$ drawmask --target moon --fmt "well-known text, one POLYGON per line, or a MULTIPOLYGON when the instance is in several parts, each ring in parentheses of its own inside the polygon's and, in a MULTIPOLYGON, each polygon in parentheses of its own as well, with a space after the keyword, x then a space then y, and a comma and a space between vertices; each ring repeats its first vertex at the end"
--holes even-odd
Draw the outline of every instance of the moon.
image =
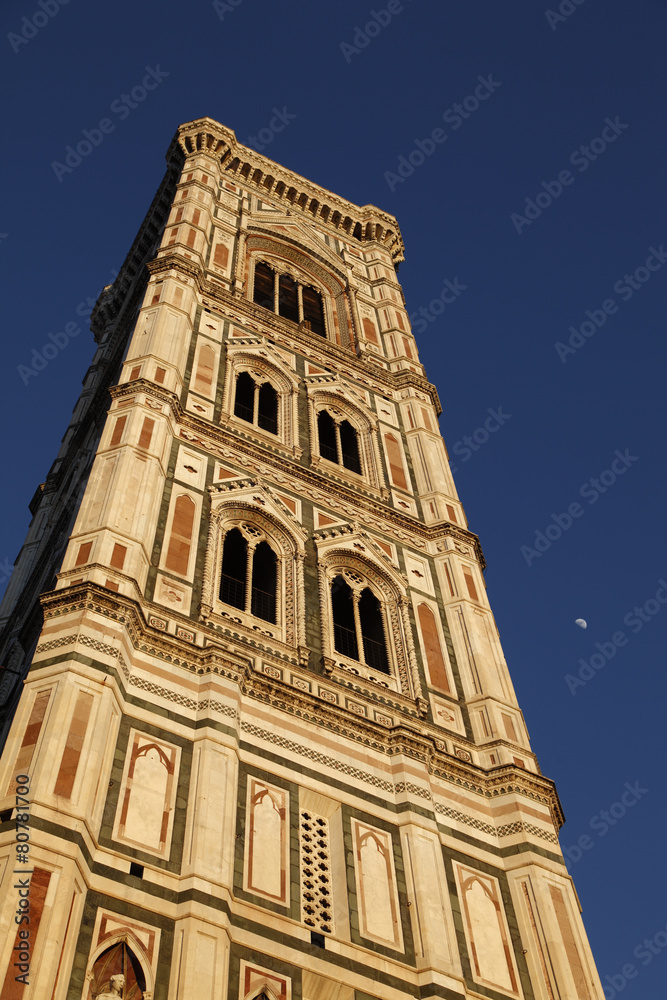
POLYGON ((585 629, 587 628, 587 622, 583 619, 579 618, 575 620, 575 624, 577 624, 580 628, 585 629))

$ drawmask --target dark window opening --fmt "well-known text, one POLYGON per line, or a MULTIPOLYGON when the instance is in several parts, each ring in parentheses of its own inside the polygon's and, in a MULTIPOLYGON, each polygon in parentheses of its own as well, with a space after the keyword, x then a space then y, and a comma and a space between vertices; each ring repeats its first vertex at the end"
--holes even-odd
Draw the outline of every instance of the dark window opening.
POLYGON ((336 434, 335 423, 333 419, 327 411, 323 410, 318 415, 318 425, 319 451, 321 456, 333 462, 338 463, 338 455, 336 441, 336 434))
POLYGON ((334 644, 336 651, 355 660, 359 660, 355 623, 353 597, 351 589, 342 576, 337 576, 333 581, 331 590, 334 631, 334 644))
POLYGON ((260 262, 255 265, 254 282, 254 290, 253 299, 255 303, 272 311, 274 310, 274 272, 266 263, 260 262))
POLYGON ((304 286, 302 289, 303 310, 304 320, 310 323, 310 327, 312 332, 323 337, 327 336, 324 321, 324 312, 321 294, 313 288, 304 286))
POLYGON ((358 446, 357 434, 355 430, 349 422, 346 420, 340 424, 340 439, 343 464, 345 468, 356 473, 361 474, 361 467, 358 446))
POLYGON ((262 429, 274 434, 278 434, 278 395, 274 387, 270 383, 266 382, 259 387, 258 426, 262 429))
POLYGON ((135 862, 130 862, 130 875, 137 876, 135 877, 143 878, 144 874, 144 866, 135 862))
POLYGON ((325 939, 323 935, 317 932, 311 931, 311 944, 317 947, 321 948, 325 948, 325 939))
POLYGON ((362 472, 359 450, 357 430, 345 419, 338 427, 328 411, 322 410, 318 415, 319 452, 321 456, 337 464, 342 464, 345 468, 358 474, 362 472))
POLYGON ((326 338, 326 329, 322 294, 316 289, 296 281, 289 274, 280 274, 263 262, 255 264, 253 294, 253 302, 274 312, 276 311, 275 297, 276 277, 278 281, 278 298, 277 311, 279 315, 298 324, 302 318, 312 332, 326 338))
POLYGON ((369 666, 385 673, 389 673, 389 666, 387 654, 383 620, 379 601, 369 588, 365 588, 362 592, 359 602, 359 612, 363 642, 365 663, 369 666))
POLYGON ((297 284, 290 275, 282 274, 279 280, 279 314, 287 319, 297 323, 299 322, 299 314, 297 284))
POLYGON ((246 601, 247 544, 239 529, 235 528, 227 533, 224 541, 220 593, 220 600, 229 605, 244 610, 246 601))
POLYGON ((267 542, 262 541, 255 550, 253 562, 251 605, 251 614, 273 624, 276 623, 277 562, 276 556, 267 542))
POLYGON ((234 414, 242 419, 252 423, 254 414, 254 402, 255 382, 248 372, 241 372, 238 377, 236 383, 234 414))
POLYGON ((237 376, 234 409, 234 415, 250 423, 256 423, 262 429, 277 435, 278 431, 278 406, 279 400, 277 391, 271 383, 266 382, 258 386, 248 372, 242 372, 237 376), (257 393, 257 410, 255 410, 255 399, 257 393))

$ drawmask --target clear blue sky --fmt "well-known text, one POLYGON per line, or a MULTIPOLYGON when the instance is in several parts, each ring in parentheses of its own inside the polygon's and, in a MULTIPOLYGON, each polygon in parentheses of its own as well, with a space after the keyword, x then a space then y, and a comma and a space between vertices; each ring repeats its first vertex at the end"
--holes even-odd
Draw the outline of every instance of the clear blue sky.
POLYGON ((422 359, 443 403, 442 426, 472 530, 479 533, 488 563, 487 584, 517 692, 543 771, 556 780, 568 820, 561 836, 565 847, 588 835, 592 847, 571 867, 603 981, 631 962, 639 973, 623 990, 624 1000, 661 996, 667 976, 667 949, 647 958, 635 948, 665 929, 665 644, 667 607, 653 598, 667 572, 665 545, 665 307, 667 303, 667 248, 665 99, 667 11, 657 0, 565 2, 569 16, 546 17, 547 2, 392 2, 393 16, 367 42, 357 33, 387 2, 234 0, 232 4, 71 0, 36 30, 22 21, 39 11, 37 0, 5 0, 0 35, 5 146, 0 224, 5 327, 0 402, 4 430, 0 565, 17 554, 29 521, 28 502, 55 455, 94 348, 86 328, 26 383, 18 371, 67 323, 82 323, 76 309, 108 282, 124 257, 163 174, 165 149, 179 123, 207 115, 233 128, 241 141, 263 136, 267 155, 356 203, 373 203, 397 215, 408 251, 400 272, 410 312, 429 311, 415 326, 422 359), (69 173, 52 166, 106 117, 114 127, 69 173), (602 816, 635 781, 646 792, 605 832, 602 816), (604 651, 573 694, 565 681, 596 653, 604 651), (123 101, 145 78, 148 66, 155 72, 146 99, 123 101), (485 441, 484 421, 498 407, 508 417, 485 441), (560 533, 553 518, 575 504, 576 517, 560 533), (282 132, 266 133, 277 108, 288 121, 282 132), (528 551, 550 524, 540 555, 528 551))

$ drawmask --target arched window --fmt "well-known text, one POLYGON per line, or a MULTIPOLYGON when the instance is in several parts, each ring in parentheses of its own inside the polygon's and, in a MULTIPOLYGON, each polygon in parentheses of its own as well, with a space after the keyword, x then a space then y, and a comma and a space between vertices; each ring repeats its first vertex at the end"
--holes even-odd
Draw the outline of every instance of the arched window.
POLYGON ((261 260, 255 264, 253 298, 255 303, 264 307, 295 323, 302 324, 319 336, 327 337, 323 300, 320 291, 295 279, 287 273, 280 273, 261 260))
POLYGON ((338 462, 338 455, 336 439, 336 425, 334 420, 326 410, 322 410, 318 415, 318 424, 319 452, 321 456, 333 462, 338 462))
POLYGON ((257 422, 259 427, 273 434, 278 434, 278 395, 276 390, 271 383, 265 382, 259 388, 257 422))
POLYGON ((340 441, 342 462, 343 466, 351 471, 361 474, 361 467, 357 437, 357 433, 353 426, 345 419, 340 425, 340 441))
POLYGON ((238 528, 234 528, 227 532, 224 542, 219 597, 222 602, 272 624, 276 624, 277 586, 277 572, 278 564, 276 554, 265 540, 256 545, 250 544, 238 528))
POLYGON ((359 475, 362 471, 356 430, 346 419, 339 423, 335 421, 328 411, 322 410, 318 415, 319 452, 321 456, 359 475))
POLYGON ((334 631, 334 644, 336 651, 355 660, 359 658, 355 620, 353 594, 352 590, 342 576, 337 576, 333 581, 331 590, 334 631))
POLYGON ((363 643, 364 659, 367 665, 388 674, 389 668, 383 622, 380 602, 369 588, 365 588, 362 592, 359 602, 359 616, 363 643))
POLYGON ((275 274, 273 270, 266 264, 262 262, 258 262, 255 267, 254 278, 254 288, 253 301, 257 304, 272 311, 274 310, 274 296, 275 274))
POLYGON ((322 337, 326 337, 326 331, 324 319, 324 311, 322 297, 319 291, 309 286, 302 287, 303 315, 304 322, 309 324, 312 332, 322 337))
POLYGON ((251 614, 273 624, 276 623, 277 560, 276 555, 267 542, 263 540, 255 549, 254 553, 252 574, 251 614))
POLYGON ((279 279, 279 293, 278 297, 279 309, 279 314, 285 318, 297 323, 299 322, 299 297, 297 284, 290 275, 282 274, 279 279))
POLYGON ((238 376, 236 382, 234 409, 234 414, 241 419, 255 425, 264 430, 276 435, 278 434, 278 393, 270 382, 257 383, 248 372, 241 372, 238 376))
POLYGON ((249 422, 253 423, 254 409, 254 404, 255 382, 248 372, 241 372, 238 377, 236 383, 236 387, 234 411, 235 415, 249 422))
POLYGON ((248 547, 246 540, 239 529, 235 528, 227 533, 224 541, 220 593, 220 600, 229 605, 244 610, 246 605, 247 551, 248 547))
POLYGON ((387 654, 386 639, 380 602, 371 589, 367 587, 355 594, 343 577, 339 575, 333 581, 331 589, 332 613, 334 629, 334 648, 339 653, 384 673, 389 673, 389 663, 387 654))

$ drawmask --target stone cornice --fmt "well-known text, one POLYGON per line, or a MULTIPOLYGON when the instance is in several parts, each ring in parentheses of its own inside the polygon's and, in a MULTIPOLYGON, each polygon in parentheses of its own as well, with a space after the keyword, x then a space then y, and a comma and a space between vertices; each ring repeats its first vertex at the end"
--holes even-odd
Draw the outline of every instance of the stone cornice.
POLYGON ((396 266, 404 259, 404 246, 398 223, 394 217, 372 205, 357 206, 238 142, 234 131, 210 118, 201 118, 184 124, 179 127, 167 153, 167 160, 172 162, 176 148, 186 155, 207 155, 221 164, 221 173, 264 198, 297 213, 346 240, 360 244, 379 243, 390 253, 396 266))
MULTIPOLYGON (((151 612, 163 617, 165 610, 153 605, 146 614, 143 604, 87 581, 64 589, 44 594, 41 599, 45 619, 51 621, 66 614, 91 612, 110 619, 124 627, 134 650, 199 675, 217 674, 238 684, 240 693, 273 709, 281 710, 302 720, 354 741, 389 757, 402 755, 422 763, 433 776, 488 799, 515 793, 548 807, 555 828, 559 829, 564 821, 564 814, 553 782, 546 777, 509 764, 488 770, 443 751, 440 736, 452 734, 426 722, 414 720, 403 714, 391 729, 353 714, 347 708, 324 702, 312 694, 254 669, 250 659, 230 653, 218 644, 218 637, 204 647, 186 643, 174 635, 159 631, 150 625, 151 612)), ((169 612, 167 617, 181 621, 184 627, 191 627, 191 619, 169 612)), ((476 746, 462 736, 455 736, 456 743, 474 750, 476 746)), ((303 668, 301 677, 313 679, 322 677, 312 671, 303 668)), ((126 682, 129 678, 125 671, 120 671, 126 682)), ((432 794, 424 789, 422 798, 432 794)))

